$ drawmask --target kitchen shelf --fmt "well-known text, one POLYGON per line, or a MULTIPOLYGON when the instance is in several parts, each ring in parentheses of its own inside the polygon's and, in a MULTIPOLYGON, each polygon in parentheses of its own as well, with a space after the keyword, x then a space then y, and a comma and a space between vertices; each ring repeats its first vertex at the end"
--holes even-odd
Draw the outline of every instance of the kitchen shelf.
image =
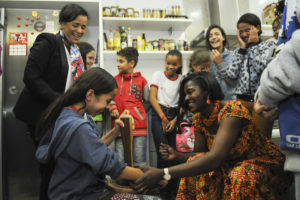
POLYGON ((103 17, 103 23, 104 29, 108 29, 113 27, 117 27, 121 26, 130 27, 133 29, 138 30, 142 29, 143 30, 167 31, 169 31, 171 27, 172 31, 183 31, 192 23, 192 19, 178 19, 174 18, 170 19, 150 18, 129 18, 109 17, 103 17))
MULTIPOLYGON (((164 59, 168 51, 139 51, 139 59, 164 59)), ((116 59, 116 51, 107 51, 107 50, 103 52, 104 59, 116 59)), ((183 58, 188 58, 193 52, 194 51, 181 51, 183 58)))

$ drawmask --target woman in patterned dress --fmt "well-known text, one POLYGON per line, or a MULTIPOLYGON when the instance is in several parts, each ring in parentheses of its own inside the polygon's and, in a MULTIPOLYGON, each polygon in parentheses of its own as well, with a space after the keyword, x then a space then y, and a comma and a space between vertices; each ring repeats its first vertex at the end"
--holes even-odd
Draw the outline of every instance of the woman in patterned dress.
MULTIPOLYGON (((280 199, 281 195, 290 184, 290 179, 283 169, 283 165, 285 158, 276 145, 257 130, 247 109, 238 101, 222 101, 224 96, 216 79, 211 73, 205 72, 201 72, 191 74, 183 80, 180 90, 181 99, 185 100, 184 105, 195 114, 193 121, 195 128, 196 143, 195 144, 194 153, 189 155, 178 152, 169 146, 164 144, 161 145, 160 151, 164 158, 169 160, 174 159, 187 162, 182 164, 170 167, 168 168, 170 176, 177 178, 182 177, 180 183, 177 195, 177 199, 210 199, 214 200, 219 199, 280 199)), ((149 187, 163 178, 167 170, 148 167, 144 167, 144 176, 137 181, 137 188, 144 188, 149 187)))

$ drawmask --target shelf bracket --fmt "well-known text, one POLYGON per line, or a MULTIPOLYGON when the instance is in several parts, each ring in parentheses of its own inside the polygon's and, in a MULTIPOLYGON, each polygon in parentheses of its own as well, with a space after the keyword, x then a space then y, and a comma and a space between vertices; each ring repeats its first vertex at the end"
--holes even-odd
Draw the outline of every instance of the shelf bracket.
POLYGON ((173 28, 171 26, 168 30, 169 35, 171 36, 173 32, 173 28))

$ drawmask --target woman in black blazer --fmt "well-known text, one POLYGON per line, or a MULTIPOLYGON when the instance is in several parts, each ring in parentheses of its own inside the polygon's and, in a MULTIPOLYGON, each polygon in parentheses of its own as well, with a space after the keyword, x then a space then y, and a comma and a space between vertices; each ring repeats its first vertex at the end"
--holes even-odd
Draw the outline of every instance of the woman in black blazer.
MULTIPOLYGON (((61 11, 59 16, 60 32, 55 35, 48 33, 42 33, 38 35, 31 49, 25 69, 23 79, 25 86, 13 110, 18 119, 26 123, 33 138, 36 146, 41 138, 34 133, 35 127, 42 113, 46 108, 49 105, 72 84, 72 73, 71 58, 72 54, 70 50, 77 47, 79 52, 77 44, 86 31, 86 29, 88 18, 88 13, 81 7, 75 4, 67 4, 61 11)), ((79 65, 83 65, 79 58, 79 65)))
MULTIPOLYGON (((40 118, 43 111, 60 95, 71 86, 76 77, 80 75, 84 70, 84 65, 77 44, 86 31, 86 29, 88 18, 88 13, 81 7, 75 4, 68 4, 62 8, 59 16, 60 30, 56 35, 48 33, 42 33, 38 35, 30 51, 25 69, 23 79, 25 86, 13 110, 15 114, 16 118, 26 123, 33 139, 36 147, 41 139, 41 135, 35 133, 36 124, 40 118)), ((54 163, 44 165, 40 165, 41 180, 40 189, 40 200, 47 200, 48 198, 47 192, 49 183, 54 167, 54 163)))

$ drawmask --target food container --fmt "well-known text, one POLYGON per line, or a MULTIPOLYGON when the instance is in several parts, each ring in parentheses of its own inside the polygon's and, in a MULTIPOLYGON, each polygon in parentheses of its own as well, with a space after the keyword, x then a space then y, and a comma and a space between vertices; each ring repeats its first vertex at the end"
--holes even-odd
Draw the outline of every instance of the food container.
POLYGON ((124 8, 119 8, 117 13, 117 17, 125 17, 125 12, 126 12, 124 8))
POLYGON ((158 51, 159 49, 159 41, 155 40, 153 42, 152 40, 153 51, 158 51))
POLYGON ((134 12, 134 8, 127 8, 125 11, 125 16, 128 17, 135 17, 134 14, 135 10, 134 12))
POLYGON ((151 42, 146 42, 145 51, 153 51, 153 47, 151 42))
POLYGON ((164 45, 164 39, 159 39, 158 45, 159 51, 164 51, 165 50, 164 45))
POLYGON ((170 39, 168 42, 168 50, 174 50, 176 46, 176 44, 174 39, 170 39))
POLYGON ((117 17, 118 10, 118 6, 112 6, 110 9, 111 16, 115 17, 116 15, 117 17))
POLYGON ((133 47, 137 49, 137 39, 133 39, 132 46, 133 47))
POLYGON ((139 11, 134 11, 134 16, 135 18, 139 18, 139 11))
POLYGON ((111 8, 109 7, 103 7, 103 9, 102 13, 103 17, 110 17, 111 15, 111 8))

